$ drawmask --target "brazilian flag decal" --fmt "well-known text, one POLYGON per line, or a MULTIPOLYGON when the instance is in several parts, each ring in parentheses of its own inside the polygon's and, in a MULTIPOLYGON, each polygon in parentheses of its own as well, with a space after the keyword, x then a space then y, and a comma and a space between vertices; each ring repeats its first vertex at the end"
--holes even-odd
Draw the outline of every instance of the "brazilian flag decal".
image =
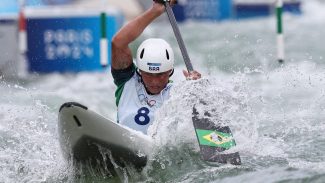
POLYGON ((196 131, 199 141, 200 145, 204 145, 208 146, 219 147, 227 149, 229 149, 234 146, 236 145, 234 140, 231 134, 229 133, 224 133, 212 130, 208 130, 196 129, 196 131))

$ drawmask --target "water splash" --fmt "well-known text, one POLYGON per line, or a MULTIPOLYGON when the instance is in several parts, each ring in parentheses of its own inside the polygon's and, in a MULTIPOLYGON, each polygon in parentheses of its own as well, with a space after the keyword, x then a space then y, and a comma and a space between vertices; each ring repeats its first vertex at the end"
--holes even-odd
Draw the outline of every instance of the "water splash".
MULTIPOLYGON (((0 135, 0 146, 1 150, 0 155, 0 166, 1 175, 0 182, 40 182, 49 181, 62 182, 70 179, 69 168, 65 163, 60 153, 57 134, 53 132, 53 125, 55 117, 49 111, 48 107, 38 100, 31 100, 28 104, 21 105, 11 104, 1 104, 0 111, 1 124, 0 135)), ((21 87, 14 87, 17 89, 21 89, 21 87)))

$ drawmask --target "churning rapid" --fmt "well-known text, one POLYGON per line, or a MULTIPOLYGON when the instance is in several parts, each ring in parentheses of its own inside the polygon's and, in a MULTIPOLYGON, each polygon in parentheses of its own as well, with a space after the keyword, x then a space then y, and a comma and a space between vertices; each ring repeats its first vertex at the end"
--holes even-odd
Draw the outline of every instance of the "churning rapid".
MULTIPOLYGON (((159 181, 163 182, 325 182, 325 137, 323 133, 325 129, 325 52, 323 44, 325 37, 325 4, 317 1, 305 1, 303 8, 304 13, 299 16, 284 14, 284 26, 286 57, 284 65, 278 65, 276 54, 276 34, 274 17, 237 21, 228 21, 219 23, 209 22, 187 22, 179 26, 195 69, 201 71, 205 78, 198 81, 185 81, 180 70, 185 68, 171 28, 167 22, 158 22, 147 29, 142 37, 131 46, 135 49, 142 40, 148 37, 161 37, 171 43, 176 51, 177 63, 175 74, 172 78, 175 84, 171 97, 157 113, 156 122, 148 131, 157 146, 154 150, 147 166, 140 175, 126 168, 119 179, 131 182, 159 181), (198 104, 200 100, 206 101, 206 105, 199 105, 200 110, 212 111, 212 119, 225 122, 231 129, 237 144, 235 150, 240 152, 243 165, 211 165, 199 160, 198 147, 191 119, 193 105, 198 104)), ((68 101, 78 102, 109 118, 116 119, 116 111, 114 93, 115 88, 109 70, 102 73, 96 73, 29 75, 23 78, 0 78, 0 182, 76 182, 117 181, 103 175, 86 173, 76 176, 76 171, 63 158, 58 140, 57 117, 60 105, 68 101)))

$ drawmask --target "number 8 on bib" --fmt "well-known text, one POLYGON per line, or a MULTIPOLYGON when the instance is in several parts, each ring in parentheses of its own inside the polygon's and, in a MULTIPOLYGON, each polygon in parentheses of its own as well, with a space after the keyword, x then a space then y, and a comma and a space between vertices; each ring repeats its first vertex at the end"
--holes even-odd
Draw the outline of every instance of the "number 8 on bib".
POLYGON ((136 116, 134 118, 135 122, 140 125, 147 125, 150 121, 150 119, 148 115, 150 111, 149 110, 148 108, 144 107, 143 107, 139 109, 136 116))

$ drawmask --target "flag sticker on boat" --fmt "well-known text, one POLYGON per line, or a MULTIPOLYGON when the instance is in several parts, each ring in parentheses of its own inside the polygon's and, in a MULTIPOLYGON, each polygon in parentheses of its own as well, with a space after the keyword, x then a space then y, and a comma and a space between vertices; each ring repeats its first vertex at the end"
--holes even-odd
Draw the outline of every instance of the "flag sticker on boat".
POLYGON ((227 149, 228 149, 236 145, 234 140, 232 136, 232 134, 209 130, 196 129, 196 131, 199 141, 200 145, 204 145, 217 147, 221 147, 227 149))

